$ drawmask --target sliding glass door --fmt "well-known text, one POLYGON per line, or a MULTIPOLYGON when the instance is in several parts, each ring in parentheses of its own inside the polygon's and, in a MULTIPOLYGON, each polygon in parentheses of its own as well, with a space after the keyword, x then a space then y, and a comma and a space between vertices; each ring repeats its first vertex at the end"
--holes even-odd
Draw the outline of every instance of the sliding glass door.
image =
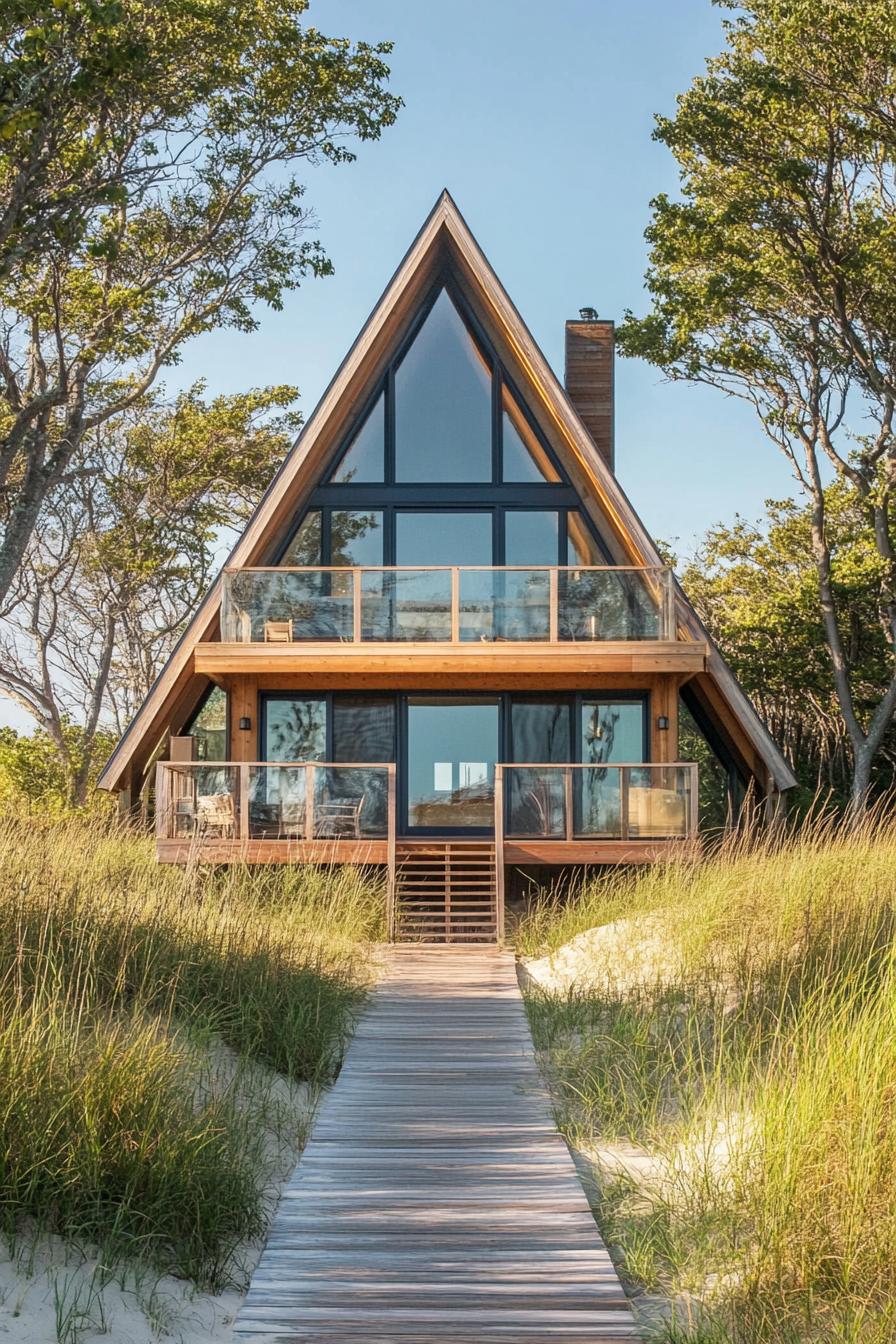
POLYGON ((464 832, 491 832, 494 824, 494 768, 499 756, 500 728, 500 696, 462 697, 412 695, 408 697, 404 773, 406 784, 406 829, 411 833, 434 834, 464 832))

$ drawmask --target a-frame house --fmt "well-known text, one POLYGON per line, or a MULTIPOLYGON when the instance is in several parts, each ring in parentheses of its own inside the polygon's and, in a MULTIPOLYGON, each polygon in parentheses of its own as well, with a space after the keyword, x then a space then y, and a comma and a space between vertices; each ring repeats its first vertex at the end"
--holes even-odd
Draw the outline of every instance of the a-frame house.
POLYGON ((359 862, 385 865, 405 936, 479 938, 500 935, 506 875, 513 871, 649 860, 695 838, 699 828, 700 765, 680 758, 679 725, 686 719, 733 815, 748 793, 770 806, 796 781, 670 572, 613 474, 613 326, 588 310, 566 325, 566 386, 561 386, 446 191, 439 199, 99 780, 131 809, 144 790, 153 790, 159 858, 166 861, 359 862))

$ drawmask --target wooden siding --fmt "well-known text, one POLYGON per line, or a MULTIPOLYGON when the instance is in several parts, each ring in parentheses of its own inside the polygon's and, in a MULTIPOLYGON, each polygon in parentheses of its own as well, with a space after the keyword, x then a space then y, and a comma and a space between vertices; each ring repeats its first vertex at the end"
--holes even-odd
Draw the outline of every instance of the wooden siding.
POLYGON ((603 459, 612 471, 614 467, 614 322, 605 320, 566 321, 565 332, 565 387, 570 399, 603 459))
POLYGON ((548 678, 547 684, 560 688, 567 676, 590 678, 596 673, 660 673, 691 674, 705 670, 706 643, 646 640, 618 642, 547 644, 514 642, 481 644, 421 643, 382 643, 198 644, 194 651, 194 670, 213 678, 240 673, 254 676, 284 673, 326 686, 331 677, 363 676, 365 685, 373 685, 372 678, 381 678, 381 685, 390 689, 428 688, 428 678, 434 675, 455 688, 492 683, 501 690, 503 676, 548 678))

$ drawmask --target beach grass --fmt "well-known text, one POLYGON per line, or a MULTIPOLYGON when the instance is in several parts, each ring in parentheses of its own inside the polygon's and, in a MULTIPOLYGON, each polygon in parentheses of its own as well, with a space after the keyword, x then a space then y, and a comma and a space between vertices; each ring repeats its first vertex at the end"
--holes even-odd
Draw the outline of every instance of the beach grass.
POLYGON ((384 894, 377 877, 351 869, 158 866, 150 839, 122 830, 111 819, 11 820, 0 824, 0 1228, 11 1246, 23 1233, 56 1232, 102 1245, 105 1258, 130 1257, 214 1290, 238 1279, 231 1253, 244 1239, 260 1235, 266 1222, 263 1072, 270 1069, 315 1091, 331 1080, 372 972, 371 944, 383 934, 384 894), (210 1051, 225 1051, 238 1063, 225 1080, 209 1068, 210 1051))
POLYGON ((833 817, 817 817, 796 829, 733 839, 713 854, 592 881, 571 901, 544 893, 517 930, 518 947, 529 957, 566 947, 581 975, 551 988, 549 970, 526 996, 535 1039, 553 1083, 559 1123, 571 1144, 594 1166, 597 1216, 633 1293, 657 1294, 663 1307, 651 1328, 655 1338, 701 1344, 776 1344, 780 1341, 883 1344, 896 1336, 896 829, 882 815, 849 830, 833 817), (628 933, 630 965, 622 979, 605 960, 600 937, 585 931, 613 924, 611 948, 618 949, 628 933), (578 954, 567 945, 582 934, 578 954))

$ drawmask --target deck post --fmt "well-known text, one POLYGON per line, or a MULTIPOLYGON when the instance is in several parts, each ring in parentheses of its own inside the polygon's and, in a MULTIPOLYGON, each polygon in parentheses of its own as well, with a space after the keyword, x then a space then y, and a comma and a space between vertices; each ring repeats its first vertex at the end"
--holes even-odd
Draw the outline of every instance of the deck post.
POLYGON ((312 763, 306 763, 304 767, 305 777, 305 839, 310 842, 314 837, 314 772, 315 768, 312 763))
POLYGON ((249 837, 249 764, 239 764, 238 769, 239 819, 238 828, 238 838, 246 842, 249 837))
POLYGON ((504 774, 503 765, 499 763, 495 768, 495 787, 494 791, 495 813, 494 831, 495 835, 495 863, 496 937, 498 944, 503 944, 504 938, 505 893, 504 888, 505 879, 504 864, 504 774))
POLYGON ((460 594, 459 567, 453 566, 451 570, 451 609, 450 613, 451 641, 454 645, 460 642, 460 594))
POLYGON ((396 766, 393 762, 387 768, 387 937, 389 942, 395 941, 396 923, 395 898, 396 892, 396 766))
POLYGON ((629 814, 629 791, 630 781, 629 766, 618 766, 620 803, 620 839, 627 840, 629 836, 630 823, 629 814))
POLYGON ((565 840, 570 843, 574 838, 573 813, 573 780, 571 768, 567 765, 564 769, 564 801, 565 823, 565 840))
POLYGON ((168 839, 171 821, 170 782, 170 776, 166 763, 159 761, 156 765, 155 796, 155 830, 157 840, 168 839))
POLYGON ((362 641, 362 603, 361 570, 356 567, 351 570, 352 580, 353 642, 358 643, 362 641))
POLYGON ((688 824, 688 839, 697 836, 699 829, 699 767, 697 763, 689 763, 688 767, 690 778, 688 824))
POLYGON ((675 641, 676 637, 674 576, 671 568, 665 568, 661 576, 661 630, 662 638, 666 641, 675 641))
POLYGON ((559 574, 557 568, 550 568, 549 573, 549 643, 556 644, 559 640, 559 574))

